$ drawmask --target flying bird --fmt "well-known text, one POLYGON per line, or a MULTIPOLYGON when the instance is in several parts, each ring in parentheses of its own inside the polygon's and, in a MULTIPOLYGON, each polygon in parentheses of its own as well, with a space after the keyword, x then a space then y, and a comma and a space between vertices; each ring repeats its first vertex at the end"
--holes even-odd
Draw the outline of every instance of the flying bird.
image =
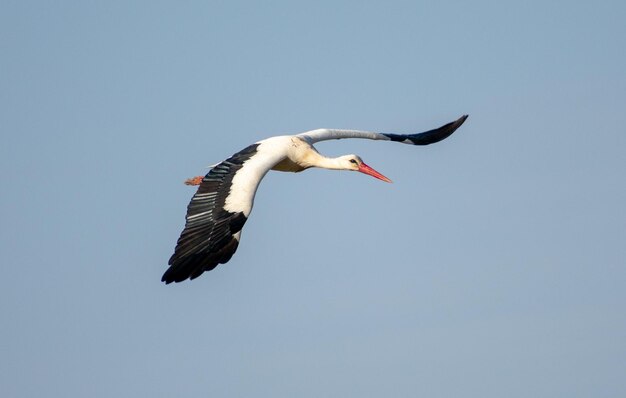
POLYGON ((387 182, 392 181, 369 166, 358 155, 346 155, 331 159, 320 154, 313 145, 319 141, 350 138, 391 141, 414 145, 428 145, 445 139, 464 123, 468 116, 464 115, 455 121, 422 133, 405 135, 352 130, 318 129, 295 135, 276 136, 258 142, 249 146, 216 165, 204 177, 200 176, 186 180, 187 185, 199 185, 187 208, 186 224, 177 242, 174 253, 169 260, 169 267, 161 278, 167 284, 196 278, 204 272, 229 261, 238 247, 242 229, 250 214, 258 185, 268 171, 299 172, 312 167, 339 170, 357 171, 387 182))

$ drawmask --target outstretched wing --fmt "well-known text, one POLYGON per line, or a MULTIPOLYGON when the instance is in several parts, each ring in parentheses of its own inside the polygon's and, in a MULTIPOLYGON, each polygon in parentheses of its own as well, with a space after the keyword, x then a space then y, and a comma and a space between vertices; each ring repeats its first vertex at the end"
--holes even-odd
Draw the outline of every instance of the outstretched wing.
POLYGON ((328 129, 319 129, 299 134, 298 136, 304 139, 311 144, 322 141, 335 139, 356 138, 376 140, 394 141, 414 145, 427 145, 441 141, 449 136, 464 123, 469 115, 464 115, 457 120, 435 129, 420 133, 407 135, 382 133, 354 130, 328 129))
POLYGON ((263 157, 263 153, 259 153, 261 142, 248 147, 213 167, 203 179, 197 191, 192 198, 187 208, 186 224, 179 238, 174 252, 169 261, 169 267, 162 277, 163 282, 170 283, 196 278, 205 271, 211 270, 219 264, 228 262, 238 247, 241 231, 251 210, 254 194, 260 181, 269 168, 264 162, 259 162, 263 157), (242 172, 244 168, 262 169, 260 170, 248 170, 248 173, 242 172), (242 179, 242 174, 247 178, 242 179), (257 158, 255 163, 253 157, 257 158))

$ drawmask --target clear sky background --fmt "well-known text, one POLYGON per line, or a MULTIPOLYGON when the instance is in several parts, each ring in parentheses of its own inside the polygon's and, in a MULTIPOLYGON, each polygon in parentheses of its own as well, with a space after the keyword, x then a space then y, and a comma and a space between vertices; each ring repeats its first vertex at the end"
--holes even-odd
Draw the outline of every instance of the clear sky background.
POLYGON ((0 396, 9 397, 626 397, 626 22, 624 1, 321 2, 37 2, 8 0, 0 5, 0 159, 1 179, 0 396), (471 117, 451 138, 426 148, 360 139, 320 143, 317 149, 329 156, 355 153, 395 182, 391 185, 356 173, 310 170, 300 174, 270 173, 262 183, 238 252, 228 263, 194 281, 166 286, 159 281, 184 223, 185 208, 194 190, 181 183, 249 144, 269 136, 326 127, 409 133, 435 128, 467 113, 471 117))

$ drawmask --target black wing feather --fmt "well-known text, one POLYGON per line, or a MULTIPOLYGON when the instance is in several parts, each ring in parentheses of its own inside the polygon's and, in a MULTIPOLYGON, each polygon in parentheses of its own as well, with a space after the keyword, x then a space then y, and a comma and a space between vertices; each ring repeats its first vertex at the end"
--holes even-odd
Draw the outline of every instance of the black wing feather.
POLYGON ((468 116, 469 115, 464 115, 455 121, 444 125, 438 128, 420 133, 407 135, 393 134, 382 134, 394 141, 398 141, 407 143, 411 143, 414 145, 427 145, 438 142, 448 137, 465 122, 468 116), (411 142, 406 142, 407 139, 411 142))
POLYGON ((224 209, 225 202, 230 192, 232 181, 236 172, 243 167, 244 162, 255 154, 258 144, 254 144, 235 154, 228 159, 213 167, 203 179, 187 208, 186 224, 179 238, 174 252, 169 261, 169 267, 162 277, 162 281, 166 283, 177 282, 198 277, 205 271, 211 270, 219 264, 228 262, 236 250, 239 242, 234 235, 241 230, 248 218, 241 212, 229 212, 224 209))

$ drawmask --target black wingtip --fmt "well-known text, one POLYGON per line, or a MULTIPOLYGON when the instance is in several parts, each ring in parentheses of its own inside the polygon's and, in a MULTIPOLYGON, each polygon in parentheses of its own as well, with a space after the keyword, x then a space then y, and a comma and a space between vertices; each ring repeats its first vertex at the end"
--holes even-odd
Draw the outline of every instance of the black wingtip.
POLYGON ((401 142, 401 143, 417 145, 427 145, 438 142, 448 137, 458 129, 465 121, 469 115, 465 114, 456 120, 435 129, 420 133, 407 135, 391 134, 383 134, 392 141, 401 142))
POLYGON ((415 145, 427 145, 441 141, 448 137, 456 131, 465 121, 469 115, 465 114, 456 120, 452 122, 446 124, 436 129, 421 133, 407 136, 415 145))
POLYGON ((194 267, 193 260, 194 260, 194 256, 189 257, 182 261, 174 262, 174 257, 173 255, 169 262, 169 267, 162 276, 161 281, 167 285, 173 282, 178 283, 187 280, 197 267, 194 267))
POLYGON ((466 114, 464 115, 463 115, 458 119, 454 122, 451 123, 455 125, 454 130, 455 130, 462 125, 469 116, 470 115, 466 114))
POLYGON ((171 272, 172 268, 169 268, 163 275, 161 279, 161 282, 163 282, 167 285, 173 282, 179 282, 173 272, 171 272))
POLYGON ((466 121, 469 116, 468 114, 465 114, 463 115, 455 121, 451 123, 449 129, 451 130, 449 134, 450 135, 460 127, 466 121))

